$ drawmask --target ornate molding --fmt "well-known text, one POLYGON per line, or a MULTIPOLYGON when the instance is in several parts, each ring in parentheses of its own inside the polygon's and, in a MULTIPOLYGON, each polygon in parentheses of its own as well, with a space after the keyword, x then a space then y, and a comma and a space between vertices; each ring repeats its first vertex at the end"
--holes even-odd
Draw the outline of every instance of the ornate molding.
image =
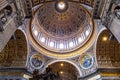
MULTIPOLYGON (((67 0, 71 2, 76 2, 88 5, 89 6, 94 7, 95 0, 67 0)), ((36 6, 36 5, 49 2, 53 2, 57 0, 31 0, 32 4, 32 7, 36 6)))
POLYGON ((16 18, 15 16, 14 20, 17 28, 18 27, 22 25, 24 21, 24 17, 22 16, 22 12, 23 11, 19 10, 17 11, 16 12, 16 18))

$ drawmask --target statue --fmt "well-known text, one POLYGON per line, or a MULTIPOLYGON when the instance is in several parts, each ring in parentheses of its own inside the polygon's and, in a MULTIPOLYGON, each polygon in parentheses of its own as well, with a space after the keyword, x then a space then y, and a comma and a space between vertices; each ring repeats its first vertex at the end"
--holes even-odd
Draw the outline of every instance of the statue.
POLYGON ((52 68, 48 67, 47 69, 46 67, 46 72, 43 74, 39 74, 39 70, 36 70, 36 68, 33 72, 33 78, 28 79, 31 80, 61 80, 58 72, 56 75, 52 70, 52 68))

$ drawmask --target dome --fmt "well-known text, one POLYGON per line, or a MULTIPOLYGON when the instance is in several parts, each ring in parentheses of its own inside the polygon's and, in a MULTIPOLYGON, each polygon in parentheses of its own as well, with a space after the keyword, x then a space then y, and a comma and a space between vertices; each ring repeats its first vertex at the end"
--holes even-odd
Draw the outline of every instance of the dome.
MULTIPOLYGON (((43 5, 35 12, 35 16, 31 23, 31 28, 32 34, 35 39, 40 45, 41 46, 49 50, 56 52, 61 52, 59 53, 72 51, 79 47, 83 46, 84 43, 89 39, 91 34, 92 34, 93 27, 91 18, 90 14, 84 7, 77 3, 69 2, 68 3, 68 9, 65 9, 67 10, 63 12, 59 12, 55 7, 56 7, 56 3, 54 2, 50 2, 43 5)), ((58 3, 59 5, 59 2, 58 3)))
POLYGON ((30 21, 29 27, 27 29, 28 33, 28 37, 31 44, 41 53, 47 56, 57 58, 68 58, 72 57, 76 55, 76 56, 82 53, 88 49, 93 43, 95 39, 96 35, 95 26, 94 21, 91 14, 88 9, 87 9, 82 5, 78 3, 72 2, 67 1, 67 3, 61 2, 59 6, 59 7, 56 8, 56 5, 60 3, 58 1, 56 4, 56 0, 55 2, 49 2, 39 6, 34 12, 34 16, 30 21), (65 10, 64 8, 65 5, 65 10), (64 7, 63 5, 64 3, 64 7), (59 8, 60 7, 62 8, 59 8), (59 10, 60 9, 62 10, 59 10))

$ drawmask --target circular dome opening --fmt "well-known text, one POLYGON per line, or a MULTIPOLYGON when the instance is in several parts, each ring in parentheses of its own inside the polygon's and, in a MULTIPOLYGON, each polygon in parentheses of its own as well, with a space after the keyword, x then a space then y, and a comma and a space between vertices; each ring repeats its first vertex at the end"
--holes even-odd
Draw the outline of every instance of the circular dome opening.
POLYGON ((61 13, 65 12, 68 8, 68 2, 63 0, 61 1, 56 0, 58 1, 55 2, 55 7, 56 11, 60 12, 61 13))
POLYGON ((58 4, 58 8, 62 10, 64 9, 66 5, 65 4, 64 2, 59 2, 58 4))

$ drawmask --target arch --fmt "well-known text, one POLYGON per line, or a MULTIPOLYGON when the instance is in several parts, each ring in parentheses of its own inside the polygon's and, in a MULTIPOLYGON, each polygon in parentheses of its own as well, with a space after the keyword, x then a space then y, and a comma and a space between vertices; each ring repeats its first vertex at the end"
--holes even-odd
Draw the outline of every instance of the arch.
POLYGON ((7 44, 0 54, 0 58, 1 56, 0 61, 0 67, 17 67, 21 68, 25 67, 27 58, 26 59, 27 55, 27 44, 26 39, 24 34, 21 30, 17 29, 19 30, 16 30, 14 34, 8 42, 7 44))
POLYGON ((120 53, 120 45, 117 40, 116 40, 114 36, 112 36, 110 32, 108 30, 105 30, 101 31, 101 32, 98 37, 96 44, 96 58, 98 65, 99 68, 110 68, 119 67, 120 65, 120 61, 119 63, 120 59, 120 55, 119 57, 120 53))
MULTIPOLYGON (((106 27, 104 27, 99 30, 101 31, 99 31, 95 41, 95 48, 94 46, 95 50, 94 48, 95 56, 95 60, 97 61, 96 49, 97 45, 97 41, 101 33, 105 30, 107 30, 106 27)), ((98 67, 98 64, 97 65, 98 67)))
POLYGON ((80 69, 77 65, 77 64, 71 61, 67 60, 53 60, 55 61, 51 61, 47 64, 46 65, 43 71, 45 71, 46 68, 50 65, 57 62, 66 62, 73 65, 77 70, 79 75, 78 77, 82 76, 82 73, 80 69))
POLYGON ((27 54, 26 59, 27 57, 26 64, 25 66, 27 66, 29 55, 30 52, 28 39, 25 31, 22 27, 19 27, 18 30, 21 30, 23 33, 25 37, 27 45, 27 54))

